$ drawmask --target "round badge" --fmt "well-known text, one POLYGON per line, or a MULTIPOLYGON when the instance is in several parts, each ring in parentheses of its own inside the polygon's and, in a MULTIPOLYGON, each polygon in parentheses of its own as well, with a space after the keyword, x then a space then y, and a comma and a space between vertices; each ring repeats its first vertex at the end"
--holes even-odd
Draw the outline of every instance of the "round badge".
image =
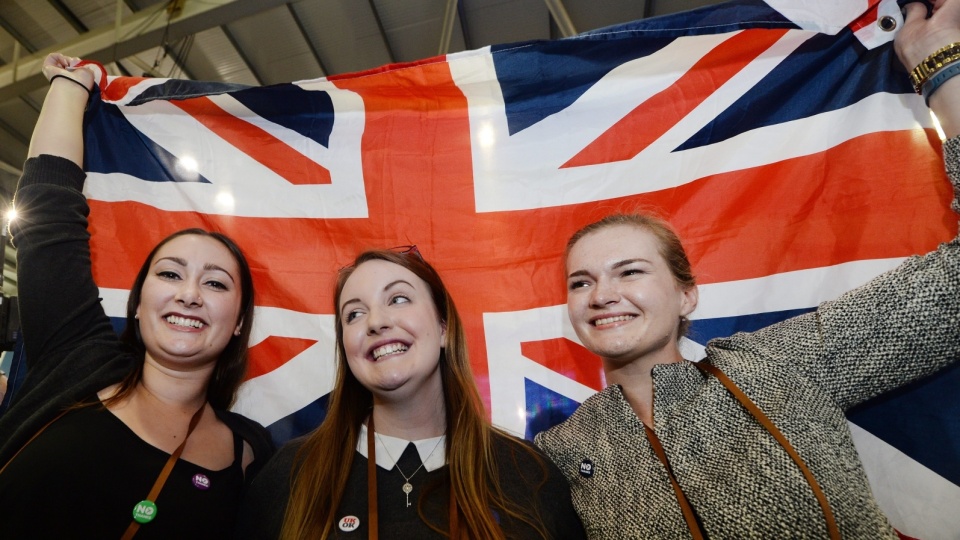
POLYGON ((340 519, 338 526, 340 530, 346 532, 351 532, 355 530, 359 527, 360 522, 358 518, 354 516, 346 516, 340 519))
POLYGON ((143 500, 136 504, 133 510, 132 514, 135 521, 141 524, 145 524, 151 522, 157 516, 157 507, 151 500, 143 500))
POLYGON ((594 473, 594 465, 591 460, 585 459, 580 463, 579 470, 580 475, 586 478, 592 477, 594 473))
POLYGON ((206 490, 210 488, 210 482, 209 478, 205 475, 201 473, 196 473, 192 478, 192 482, 195 487, 201 490, 206 490))

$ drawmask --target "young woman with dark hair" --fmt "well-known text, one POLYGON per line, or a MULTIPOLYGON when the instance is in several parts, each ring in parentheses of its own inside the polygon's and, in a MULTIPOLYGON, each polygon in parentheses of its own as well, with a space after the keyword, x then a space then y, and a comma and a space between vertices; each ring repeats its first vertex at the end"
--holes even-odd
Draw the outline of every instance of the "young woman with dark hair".
POLYGON ((15 201, 20 215, 12 230, 18 249, 20 311, 28 373, 0 421, 0 521, 4 538, 226 538, 231 536, 242 487, 273 452, 269 436, 260 425, 228 411, 244 374, 255 294, 249 267, 238 245, 222 234, 193 229, 173 233, 154 248, 139 271, 129 297, 125 334, 119 338, 100 304, 99 291, 92 278, 86 218, 89 211, 84 195, 82 119, 95 77, 90 68, 77 67, 78 59, 52 54, 44 61, 43 72, 51 83, 32 141, 15 201))

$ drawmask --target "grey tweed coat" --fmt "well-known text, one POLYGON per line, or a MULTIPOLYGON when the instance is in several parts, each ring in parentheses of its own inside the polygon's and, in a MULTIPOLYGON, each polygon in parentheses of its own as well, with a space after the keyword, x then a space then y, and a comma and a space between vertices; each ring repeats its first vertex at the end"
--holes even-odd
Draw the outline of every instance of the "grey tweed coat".
MULTIPOLYGON (((809 313, 755 332, 712 341, 707 348, 707 360, 722 369, 775 423, 806 462, 823 489, 845 539, 898 538, 873 498, 844 416, 845 410, 881 393, 930 374, 960 358, 960 239, 955 239, 927 255, 909 258, 901 266, 809 313)), ((712 540, 731 538, 828 538, 821 508, 797 466, 778 444, 713 376, 705 376, 690 362, 654 367, 654 427, 680 484, 712 540)), ((691 538, 664 468, 654 454, 642 426, 618 386, 612 386, 586 400, 566 422, 536 436, 536 443, 553 459, 571 483, 574 503, 591 538, 691 538), (593 473, 581 475, 582 464, 593 473)), ((955 195, 953 210, 960 212, 960 137, 944 143, 945 158, 955 195)))

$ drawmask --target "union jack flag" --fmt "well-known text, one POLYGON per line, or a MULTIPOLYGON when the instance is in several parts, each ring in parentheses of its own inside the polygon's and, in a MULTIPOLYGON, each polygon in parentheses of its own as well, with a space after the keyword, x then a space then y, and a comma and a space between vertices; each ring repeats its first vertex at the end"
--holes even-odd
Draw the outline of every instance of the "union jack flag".
MULTIPOLYGON (((133 275, 153 244, 174 230, 197 226, 224 231, 247 248, 259 297, 249 376, 235 408, 269 427, 279 442, 317 426, 334 379, 333 283, 337 271, 364 248, 414 244, 443 274, 464 316, 474 370, 495 424, 527 437, 562 420, 585 398, 605 385, 598 360, 580 345, 566 317, 561 255, 570 233, 612 211, 652 210, 669 219, 684 239, 702 288, 687 352, 696 358, 709 338, 756 328, 802 313, 957 234, 934 124, 921 98, 913 94, 890 44, 902 17, 895 0, 744 0, 600 30, 569 39, 497 46, 342 76, 258 88, 162 79, 110 78, 89 111, 86 133, 94 272, 109 314, 120 317, 133 275)), ((858 409, 849 417, 877 496, 897 528, 913 537, 948 538, 960 531, 960 432, 960 367, 858 409)))

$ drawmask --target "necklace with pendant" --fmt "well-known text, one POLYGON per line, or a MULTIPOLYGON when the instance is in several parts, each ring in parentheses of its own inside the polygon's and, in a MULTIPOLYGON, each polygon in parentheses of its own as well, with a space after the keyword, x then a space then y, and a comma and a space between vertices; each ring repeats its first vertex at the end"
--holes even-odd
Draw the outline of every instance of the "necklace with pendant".
POLYGON ((402 487, 402 491, 406 494, 406 507, 410 507, 411 503, 409 497, 413 490, 413 487, 410 481, 424 466, 426 461, 430 459, 445 437, 445 435, 440 437, 434 447, 425 459, 423 459, 420 465, 413 473, 408 476, 405 474, 399 466, 399 462, 393 458, 384 442, 380 437, 379 434, 375 434, 380 441, 388 455, 395 462, 395 466, 405 481, 402 487))
MULTIPOLYGON (((369 522, 368 540, 379 540, 377 482, 376 478, 377 473, 375 441, 374 437, 375 431, 372 413, 368 418, 366 439, 367 445, 368 516, 369 522)), ((449 538, 454 539, 460 538, 459 531, 460 514, 457 501, 456 490, 453 480, 453 474, 451 474, 449 484, 449 538)), ((408 507, 409 505, 409 493, 408 496, 408 507)))

